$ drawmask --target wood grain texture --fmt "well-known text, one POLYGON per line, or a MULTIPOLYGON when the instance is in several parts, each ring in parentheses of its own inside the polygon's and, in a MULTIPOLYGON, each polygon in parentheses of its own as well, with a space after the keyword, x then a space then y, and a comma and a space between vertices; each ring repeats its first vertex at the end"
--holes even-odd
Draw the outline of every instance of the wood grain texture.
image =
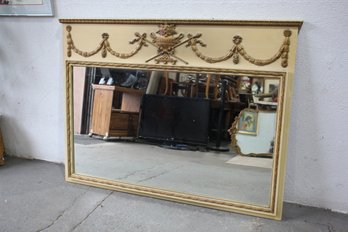
POLYGON ((110 136, 114 136, 119 137, 125 136, 129 137, 136 136, 138 125, 139 111, 140 105, 141 95, 145 91, 129 88, 125 88, 117 86, 113 86, 99 85, 93 84, 92 86, 94 93, 92 120, 92 124, 90 134, 102 135, 106 138, 110 136), (122 97, 121 109, 113 109, 113 99, 120 94, 125 96, 122 97))
POLYGON ((114 86, 92 85, 92 86, 94 93, 93 109, 92 118, 92 127, 90 133, 95 134, 106 136, 108 136, 112 107, 112 103, 114 91, 114 86))
POLYGON ((137 94, 123 93, 121 108, 122 111, 137 112, 139 112, 140 108, 141 101, 142 97, 142 95, 137 94))

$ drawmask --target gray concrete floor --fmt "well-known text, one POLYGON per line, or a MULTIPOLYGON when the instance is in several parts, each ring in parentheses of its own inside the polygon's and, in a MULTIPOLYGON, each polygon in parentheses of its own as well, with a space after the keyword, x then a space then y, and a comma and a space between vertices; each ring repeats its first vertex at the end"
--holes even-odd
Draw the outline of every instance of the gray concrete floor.
POLYGON ((88 137, 92 143, 88 144, 86 138, 83 140, 85 144, 78 143, 82 136, 75 136, 75 151, 74 155, 75 165, 75 172, 79 174, 97 177, 104 179, 120 181, 180 192, 212 197, 265 206, 269 206, 272 171, 272 168, 263 168, 231 164, 226 162, 237 154, 229 152, 173 150, 153 145, 140 143, 118 142, 106 142, 102 143, 88 137))
POLYGON ((290 231, 327 232, 348 232, 348 215, 330 212, 331 211, 285 203, 283 221, 275 221, 182 204, 128 194, 68 183, 64 181, 64 169, 63 165, 41 161, 12 158, 7 160, 6 165, 0 167, 0 232, 61 231, 126 231, 133 232, 142 231, 157 232, 173 231, 225 232, 237 231, 268 232, 277 231, 285 232, 290 231))

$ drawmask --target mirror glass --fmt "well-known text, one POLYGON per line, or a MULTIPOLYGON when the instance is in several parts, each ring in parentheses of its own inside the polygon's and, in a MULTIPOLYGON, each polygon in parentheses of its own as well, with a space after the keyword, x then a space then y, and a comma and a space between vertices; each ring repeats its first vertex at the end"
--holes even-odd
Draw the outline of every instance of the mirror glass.
MULTIPOLYGON (((232 125, 230 131, 232 143, 238 154, 246 156, 271 157, 273 156, 274 142, 275 138, 278 102, 278 92, 280 83, 280 79, 268 78, 256 78, 242 77, 243 86, 249 86, 247 92, 251 91, 252 100, 249 104, 249 107, 242 110, 232 125)), ((261 163, 265 161, 265 159, 260 159, 261 163)), ((267 162, 271 164, 268 160, 267 162)))
POLYGON ((271 193, 274 141, 277 127, 278 107, 278 92, 281 83, 280 78, 257 75, 234 75, 227 73, 174 72, 157 70, 149 70, 80 66, 73 66, 70 71, 73 85, 73 119, 74 141, 74 170, 76 174, 184 193, 263 206, 269 206, 271 193))

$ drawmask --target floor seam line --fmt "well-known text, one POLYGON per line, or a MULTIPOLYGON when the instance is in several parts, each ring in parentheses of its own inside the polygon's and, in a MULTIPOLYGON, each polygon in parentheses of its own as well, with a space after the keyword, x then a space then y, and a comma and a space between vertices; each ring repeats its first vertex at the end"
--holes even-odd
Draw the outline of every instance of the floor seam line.
POLYGON ((58 215, 54 221, 47 226, 41 229, 37 230, 37 232, 41 232, 45 230, 50 228, 51 227, 55 224, 56 224, 59 219, 64 215, 66 211, 73 207, 73 206, 78 198, 82 197, 84 195, 89 191, 87 190, 91 187, 87 187, 89 188, 81 194, 74 198, 71 205, 65 209, 58 215))
POLYGON ((108 195, 101 200, 91 211, 92 212, 90 212, 76 225, 69 231, 72 232, 82 224, 99 206, 101 206, 104 201, 113 194, 114 191, 111 191, 108 195))

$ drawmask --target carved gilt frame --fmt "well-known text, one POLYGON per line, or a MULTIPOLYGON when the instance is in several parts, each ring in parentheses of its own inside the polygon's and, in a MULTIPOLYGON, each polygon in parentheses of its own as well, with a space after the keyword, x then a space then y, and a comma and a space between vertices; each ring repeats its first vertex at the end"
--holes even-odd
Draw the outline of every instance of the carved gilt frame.
MULTIPOLYGON (((281 219, 282 212, 287 144, 288 134, 290 105, 297 39, 297 34, 303 22, 298 21, 224 21, 190 20, 96 20, 63 19, 59 21, 64 24, 65 41, 64 39, 65 69, 67 139, 66 180, 70 182, 88 185, 130 193, 217 209, 273 219, 281 219), (102 67, 136 69, 187 72, 195 72, 236 75, 252 75, 256 77, 274 77, 280 79, 279 106, 277 117, 277 134, 274 147, 274 157, 270 199, 269 206, 263 206, 191 194, 183 193, 117 181, 113 181, 75 173, 74 166, 73 111, 72 69, 74 66, 102 67), (249 29, 256 28, 281 28, 283 32, 283 42, 280 42, 281 46, 273 57, 269 59, 256 59, 250 56, 241 45, 241 38, 234 36, 232 48, 228 54, 217 58, 208 59, 195 50, 198 44, 202 45, 201 36, 187 34, 174 36, 173 28, 161 28, 161 25, 174 25, 178 26, 185 25, 240 27, 249 29), (139 31, 134 31, 135 38, 130 44, 138 43, 137 48, 128 54, 114 50, 108 40, 112 35, 107 32, 102 33, 102 40, 97 48, 86 51, 78 47, 78 42, 74 41, 74 28, 82 25, 82 30, 86 24, 97 29, 100 24, 107 27, 114 25, 140 25, 139 31), (152 40, 147 39, 147 36, 140 32, 141 25, 152 25, 155 29, 159 25, 160 41, 156 41, 156 35, 151 36, 152 40), (157 48, 157 52, 150 61, 146 54, 140 54, 146 45, 157 48), (187 46, 187 49, 191 48, 191 52, 178 55, 173 51, 178 44, 187 46), (239 65, 240 57, 244 58, 243 68, 223 63, 232 58, 233 65, 239 65), (131 57, 140 55, 143 62, 130 62, 131 57), (197 58, 201 63, 189 64, 197 58), (273 63, 269 70, 263 68, 273 63), (171 36, 170 41, 166 40, 167 36, 171 36), (114 56, 109 57, 107 52, 114 56)), ((93 48, 96 44, 90 44, 93 48)))
MULTIPOLYGON (((274 155, 271 153, 243 153, 239 145, 238 146, 237 134, 241 132, 238 132, 238 123, 241 117, 244 110, 246 110, 247 109, 243 109, 235 119, 231 126, 228 130, 228 132, 230 135, 231 139, 231 143, 230 145, 237 153, 238 154, 242 156, 261 157, 268 157, 272 158, 274 155)), ((248 109, 259 113, 260 112, 264 112, 268 113, 272 111, 267 111, 255 109, 248 109)), ((277 135, 281 133, 281 127, 277 127, 275 132, 277 135)), ((277 115, 277 118, 279 117, 283 117, 281 115, 277 115)), ((281 102, 278 107, 282 107, 281 102)), ((278 139, 279 138, 275 139, 275 140, 277 144, 278 139)), ((278 122, 279 124, 279 119, 277 119, 277 124, 278 122)), ((279 98, 282 99, 282 96, 279 98)), ((282 92, 285 90, 281 90, 282 92)))

